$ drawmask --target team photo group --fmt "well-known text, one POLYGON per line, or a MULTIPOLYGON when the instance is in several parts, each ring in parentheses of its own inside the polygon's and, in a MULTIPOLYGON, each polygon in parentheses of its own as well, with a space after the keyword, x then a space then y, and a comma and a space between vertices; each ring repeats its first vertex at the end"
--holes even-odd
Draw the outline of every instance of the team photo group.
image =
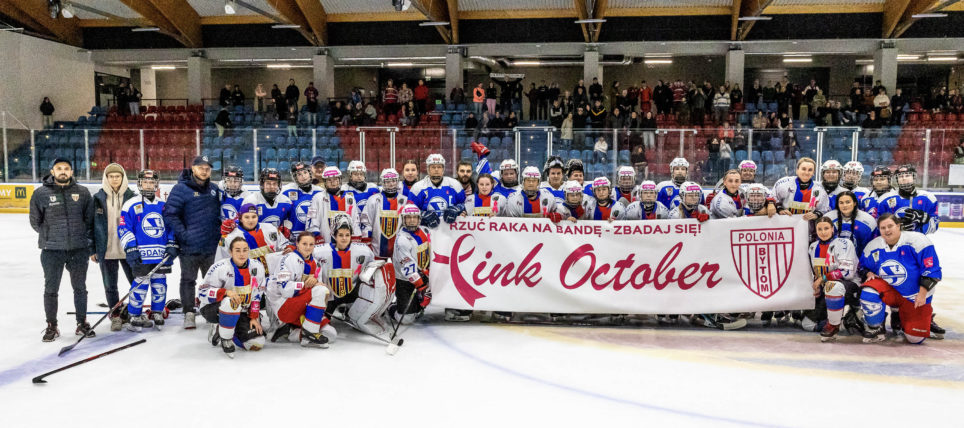
POLYGON ((541 218, 558 225, 594 220, 611 223, 693 219, 694 224, 739 217, 794 216, 808 223, 809 255, 813 297, 813 309, 701 314, 610 314, 485 312, 444 308, 444 320, 463 323, 482 316, 486 322, 542 322, 555 324, 626 325, 646 318, 666 327, 692 325, 724 330, 774 326, 793 327, 820 334, 813 340, 833 341, 841 334, 861 337, 867 343, 895 340, 913 344, 943 338, 944 330, 935 323, 931 303, 941 276, 940 261, 928 236, 938 229, 937 201, 931 193, 916 188, 917 173, 913 166, 873 167, 868 188, 860 186, 865 167, 858 162, 798 160, 795 174, 778 180, 771 189, 756 181, 757 165, 748 159, 722 174, 718 183, 700 183, 691 178, 689 162, 680 156, 671 162, 669 181, 638 180, 634 167, 618 167, 614 184, 606 177, 585 177, 582 162, 550 156, 541 170, 532 166, 520 167, 514 159, 491 160, 484 144, 471 143, 476 158, 448 166, 455 176, 445 176, 446 159, 440 154, 403 162, 401 172, 391 168, 380 171, 378 184, 368 182, 365 162, 352 161, 344 172, 319 157, 291 165, 290 176, 272 168, 260 170, 257 190, 245 190, 243 168, 228 165, 216 183, 208 157, 198 156, 169 192, 161 192, 157 171, 139 170, 135 191, 129 188, 127 173, 118 163, 105 167, 102 188, 94 194, 74 179, 71 161, 57 158, 30 202, 30 224, 38 234, 45 281, 44 306, 47 322, 42 341, 58 339, 58 293, 64 269, 68 272, 73 290, 77 337, 96 336, 87 318, 87 270, 90 260, 98 264, 103 277, 111 331, 161 328, 172 313, 183 314, 183 329, 196 329, 198 314, 209 324, 208 343, 233 359, 236 350, 259 351, 269 342, 294 342, 306 347, 327 348, 347 329, 353 329, 397 349, 401 331, 421 318, 434 293, 429 270, 440 258, 432 249, 433 232, 472 217, 541 218), (180 268, 179 299, 168 299, 168 277, 176 260, 180 268), (121 270, 131 286, 118 285, 121 270))

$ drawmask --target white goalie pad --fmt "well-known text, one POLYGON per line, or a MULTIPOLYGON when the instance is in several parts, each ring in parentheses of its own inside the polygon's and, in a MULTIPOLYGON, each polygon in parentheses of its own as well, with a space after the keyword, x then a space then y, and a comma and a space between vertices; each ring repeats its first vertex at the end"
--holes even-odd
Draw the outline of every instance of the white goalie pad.
POLYGON ((348 317, 354 327, 364 332, 378 336, 383 336, 390 330, 383 315, 388 308, 394 294, 395 286, 394 266, 390 263, 386 263, 383 259, 369 263, 360 274, 361 283, 358 297, 348 311, 348 317))

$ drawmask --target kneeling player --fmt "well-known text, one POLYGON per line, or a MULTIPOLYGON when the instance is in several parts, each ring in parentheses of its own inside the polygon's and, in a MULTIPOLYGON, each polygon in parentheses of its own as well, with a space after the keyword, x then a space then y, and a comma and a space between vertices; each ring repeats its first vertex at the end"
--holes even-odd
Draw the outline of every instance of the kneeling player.
POLYGON ((592 190, 593 196, 585 199, 584 208, 583 219, 592 220, 605 220, 611 222, 620 216, 625 208, 622 202, 614 201, 612 197, 612 188, 611 183, 607 177, 597 177, 592 183, 592 190))
POLYGON ((301 232, 296 238, 296 251, 283 256, 275 273, 269 278, 266 295, 270 310, 282 324, 271 337, 272 343, 283 337, 300 339, 301 346, 310 347, 327 348, 328 338, 320 333, 321 329, 328 325, 329 321, 324 315, 330 290, 318 281, 318 266, 313 256, 315 241, 313 234, 309 232, 301 232))
POLYGON ((122 207, 118 227, 118 233, 121 245, 125 248, 127 261, 135 275, 127 309, 131 319, 126 325, 129 330, 138 331, 142 328, 158 327, 164 324, 166 296, 166 273, 170 273, 173 260, 177 255, 178 247, 174 239, 173 229, 165 226, 162 214, 164 203, 156 196, 158 180, 157 174, 152 170, 143 170, 138 175, 138 186, 140 197, 131 198, 122 207), (142 306, 148 292, 148 286, 151 290, 150 319, 142 311, 142 306), (148 277, 148 273, 163 260, 166 254, 169 259, 154 274, 148 277))
POLYGON ((421 226, 421 213, 418 207, 413 204, 406 204, 402 209, 400 215, 403 227, 396 239, 393 260, 396 282, 396 304, 388 310, 396 320, 407 325, 414 322, 431 300, 431 294, 428 288, 428 271, 431 252, 429 230, 421 226))
POLYGON ((878 218, 878 227, 881 235, 867 245, 861 258, 861 266, 868 271, 860 297, 865 319, 864 343, 884 341, 885 304, 899 309, 901 326, 907 343, 920 344, 930 336, 932 313, 931 300, 935 287, 942 277, 940 264, 934 246, 926 236, 917 232, 902 231, 899 219, 894 214, 884 213, 878 218))
MULTIPOLYGON (((230 257, 230 251, 228 246, 237 236, 243 239, 249 244, 249 257, 259 260, 265 267, 275 265, 267 260, 272 253, 289 252, 288 241, 276 227, 269 223, 259 223, 258 207, 247 202, 239 210, 240 218, 238 222, 239 226, 222 239, 217 258, 218 260, 230 257)), ((265 275, 270 275, 271 272, 266 270, 265 275)))
POLYGON ((845 307, 849 306, 847 326, 857 322, 859 286, 855 283, 858 279, 857 273, 858 259, 854 244, 849 239, 836 237, 833 220, 827 217, 822 217, 816 223, 817 241, 811 243, 809 251, 814 276, 813 289, 816 300, 815 309, 805 312, 801 323, 804 330, 817 331, 824 320, 826 321, 821 330, 821 341, 832 341, 839 331, 845 307))
POLYGON ((212 347, 220 344, 224 353, 234 359, 235 345, 251 351, 258 351, 263 348, 265 341, 265 334, 259 319, 261 298, 265 281, 265 270, 261 262, 249 258, 249 246, 243 237, 234 237, 229 246, 231 257, 217 262, 209 269, 198 291, 198 298, 202 305, 199 311, 206 321, 212 324, 208 337, 212 347))
MULTIPOLYGON (((325 316, 330 319, 333 313, 342 305, 352 305, 359 297, 359 282, 358 275, 375 257, 369 246, 358 243, 352 243, 353 232, 355 228, 347 215, 339 215, 333 219, 332 234, 330 238, 330 244, 316 247, 314 257, 320 265, 319 270, 319 278, 323 284, 328 286, 333 297, 325 311, 325 316)), ((337 331, 329 324, 322 328, 321 333, 327 337, 329 343, 334 342, 337 336, 337 331)))

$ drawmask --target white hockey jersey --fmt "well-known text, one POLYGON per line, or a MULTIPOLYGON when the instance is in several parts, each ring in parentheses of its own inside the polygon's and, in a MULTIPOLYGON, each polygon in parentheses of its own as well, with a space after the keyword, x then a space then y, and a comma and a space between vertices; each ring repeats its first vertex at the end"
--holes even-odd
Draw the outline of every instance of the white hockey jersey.
POLYGON ((360 226, 362 237, 370 238, 372 249, 378 258, 390 258, 394 248, 394 241, 399 230, 402 226, 398 211, 407 203, 407 197, 399 192, 394 199, 381 192, 370 197, 360 217, 360 226))
MULTIPOLYGON (((259 223, 254 230, 248 231, 243 229, 240 225, 221 240, 216 257, 216 261, 230 257, 230 244, 236 237, 243 237, 248 244, 250 250, 249 257, 260 261, 267 268, 272 266, 271 255, 278 257, 283 250, 288 246, 289 242, 276 227, 268 223, 259 223)), ((270 271, 266 272, 270 276, 270 271)))
POLYGON ((725 189, 715 194, 710 204, 709 211, 712 219, 716 219, 740 217, 744 215, 745 202, 742 194, 731 195, 725 189))
POLYGON ((431 258, 431 241, 430 234, 428 229, 420 226, 413 232, 404 228, 400 231, 395 243, 395 248, 392 259, 396 278, 400 280, 414 283, 420 278, 421 272, 428 270, 431 258))
POLYGON ((269 204, 261 192, 253 192, 244 198, 242 205, 247 204, 252 204, 258 206, 259 223, 268 223, 276 227, 280 227, 287 218, 292 207, 292 204, 289 198, 283 194, 277 195, 273 204, 269 204))
POLYGON ((855 245, 850 240, 842 238, 834 238, 829 241, 823 242, 818 240, 810 244, 809 251, 812 268, 815 276, 819 276, 826 275, 830 272, 839 271, 842 279, 854 282, 859 282, 858 272, 859 260, 855 245))
POLYGON ((546 189, 538 189, 536 200, 529 200, 526 196, 524 192, 515 192, 509 195, 505 204, 505 209, 500 209, 499 216, 514 217, 539 218, 544 217, 544 212, 551 212, 566 213, 558 202, 554 195, 546 189))
POLYGON ((803 214, 811 210, 815 210, 824 213, 830 211, 829 200, 827 193, 819 183, 811 181, 811 185, 808 189, 804 190, 800 188, 799 179, 795 176, 787 176, 777 181, 773 189, 773 196, 777 203, 792 214, 803 214))
POLYGON ((199 287, 197 296, 202 307, 211 304, 217 304, 224 296, 226 290, 233 290, 241 299, 241 311, 250 311, 251 318, 256 318, 260 308, 261 297, 266 286, 264 267, 259 260, 249 259, 245 267, 239 267, 235 265, 232 259, 225 259, 214 263, 209 269, 199 287))
POLYGON ((618 219, 626 209, 625 203, 619 201, 615 201, 611 199, 609 205, 604 207, 600 205, 595 197, 584 197, 583 202, 583 214, 581 219, 588 220, 601 220, 618 219))
POLYGON ((350 295, 356 288, 358 275, 368 263, 374 260, 374 254, 367 246, 359 244, 350 244, 346 250, 337 250, 334 242, 330 244, 316 247, 313 254, 318 266, 318 278, 320 283, 328 286, 334 298, 343 298, 350 295))
MULTIPOLYGON (((306 258, 297 252, 291 252, 280 257, 276 266, 272 266, 272 273, 269 277, 265 295, 268 301, 269 309, 277 318, 278 312, 287 299, 297 296, 304 287, 304 282, 310 277, 318 277, 318 265, 312 254, 306 258)), ((324 285, 319 281, 319 286, 324 285)))
POLYGON ((681 204, 673 208, 669 209, 669 219, 688 219, 693 218, 695 219, 697 214, 705 214, 709 215, 709 210, 702 204, 698 204, 695 210, 686 210, 681 204))
POLYGON ((669 211, 666 206, 658 202, 654 202, 652 209, 647 211, 640 200, 629 204, 616 219, 619 220, 644 220, 665 219, 669 218, 669 211))
POLYGON ((509 199, 501 192, 493 190, 489 195, 472 194, 466 197, 465 208, 467 215, 472 216, 481 216, 498 215, 500 210, 504 209, 509 199))
POLYGON ((309 224, 307 230, 313 233, 316 237, 320 236, 323 242, 331 242, 331 223, 336 215, 341 214, 348 215, 352 221, 353 231, 352 236, 361 237, 360 222, 360 211, 357 207, 353 194, 348 192, 340 192, 336 195, 332 195, 326 191, 322 191, 315 194, 311 202, 308 213, 309 224))

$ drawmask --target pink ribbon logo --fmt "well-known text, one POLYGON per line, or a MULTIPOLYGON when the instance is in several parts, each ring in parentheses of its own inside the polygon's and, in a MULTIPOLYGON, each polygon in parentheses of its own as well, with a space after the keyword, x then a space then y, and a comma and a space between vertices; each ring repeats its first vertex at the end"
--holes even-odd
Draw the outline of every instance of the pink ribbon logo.
POLYGON ((450 276, 454 283, 456 289, 462 297, 470 306, 474 306, 476 300, 486 296, 475 289, 464 279, 458 266, 459 263, 464 262, 474 253, 474 247, 467 252, 466 254, 459 256, 459 252, 462 242, 471 235, 465 234, 457 239, 453 247, 451 256, 447 256, 433 252, 434 256, 434 262, 449 265, 450 276))

